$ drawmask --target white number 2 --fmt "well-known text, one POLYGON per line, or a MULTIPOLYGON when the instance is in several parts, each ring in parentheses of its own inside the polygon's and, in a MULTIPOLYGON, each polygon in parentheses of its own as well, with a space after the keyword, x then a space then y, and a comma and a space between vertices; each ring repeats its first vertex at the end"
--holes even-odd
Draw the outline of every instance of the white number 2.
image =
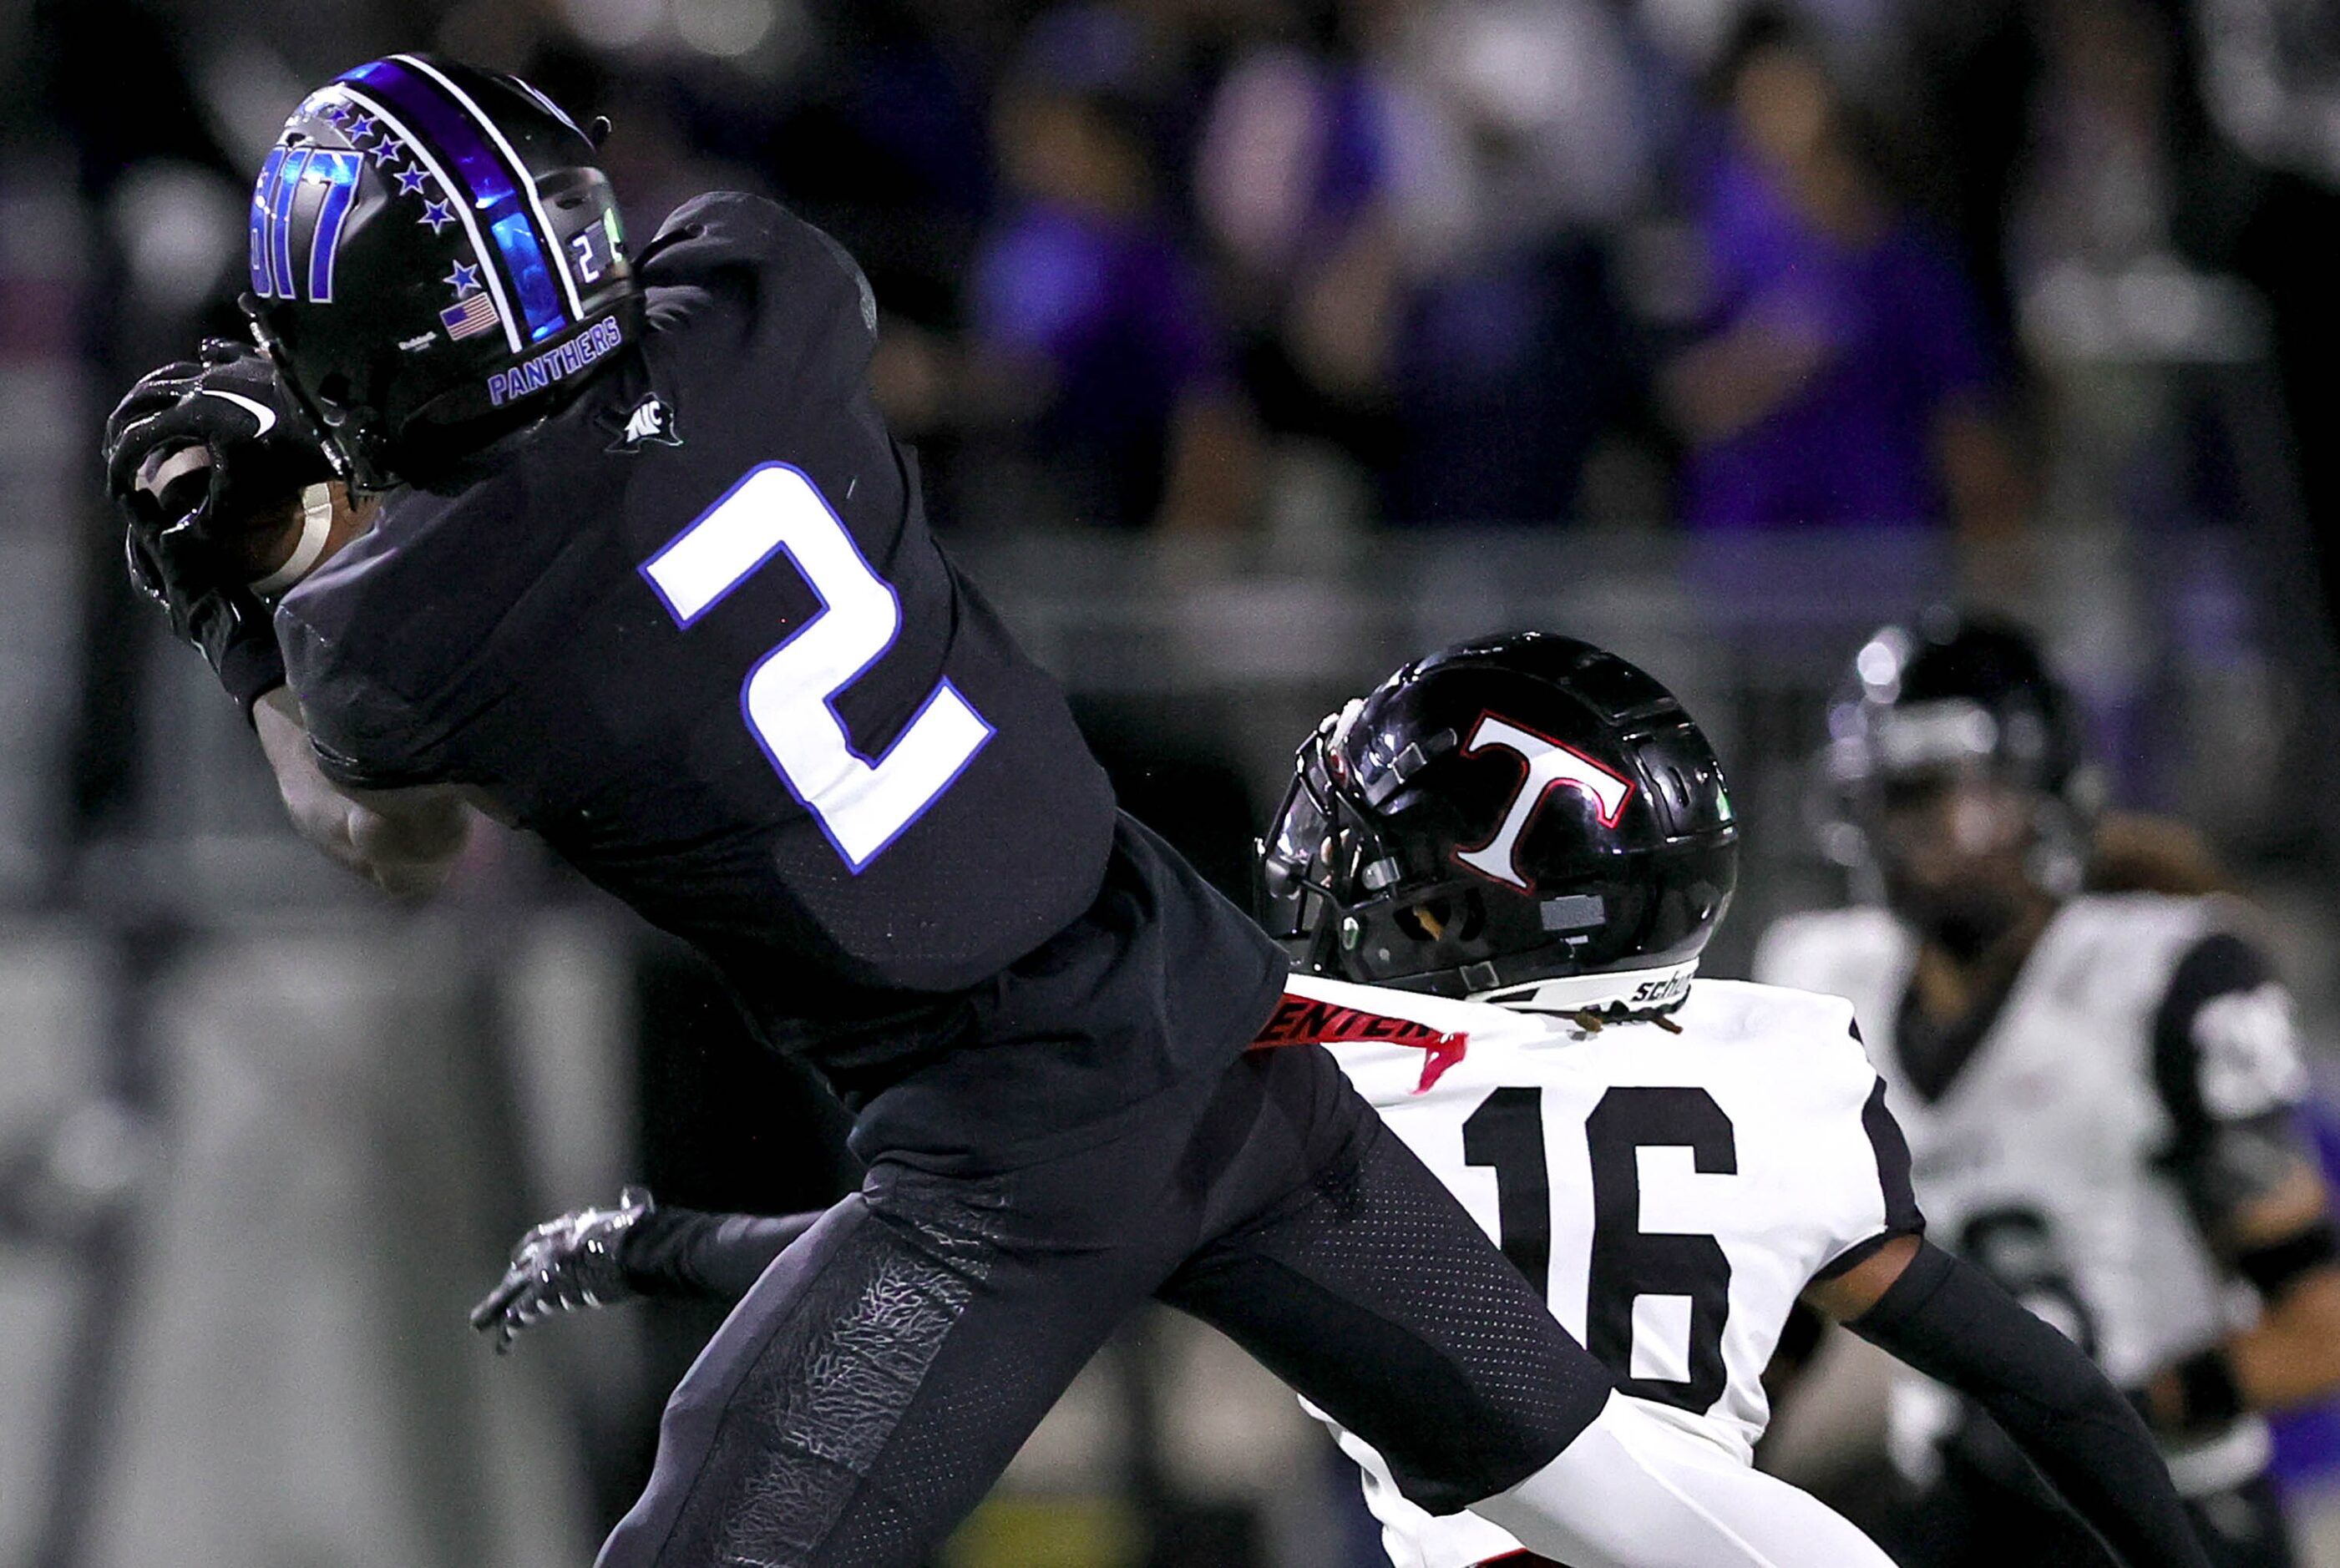
POLYGON ((875 760, 859 754, 832 704, 835 697, 893 646, 901 623, 896 591, 872 570, 839 518, 806 476, 785 463, 758 466, 640 567, 679 626, 686 629, 778 553, 785 553, 822 602, 822 608, 759 660, 740 691, 743 716, 778 773, 857 875, 945 793, 994 732, 947 678, 939 682, 891 747, 875 760))

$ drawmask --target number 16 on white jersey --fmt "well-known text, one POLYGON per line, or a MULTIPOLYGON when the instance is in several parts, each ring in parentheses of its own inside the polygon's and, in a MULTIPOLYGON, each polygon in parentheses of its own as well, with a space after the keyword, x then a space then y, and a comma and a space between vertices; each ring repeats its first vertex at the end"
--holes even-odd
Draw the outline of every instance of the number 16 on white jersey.
MULTIPOLYGON (((1394 1130, 1543 1294, 1554 1315, 1619 1377, 1621 1388, 1746 1462, 1770 1417, 1760 1378, 1797 1299, 1813 1277, 1885 1237, 1921 1224, 1909 1191, 1908 1153, 1841 1001, 1774 988, 1699 979, 1675 1014, 1679 1035, 1641 1023, 1588 1031, 1564 1018, 1310 979, 1291 981, 1293 992, 1404 1019, 1464 1041, 1459 1059, 1423 1091, 1421 1050, 1361 1041, 1333 1046, 1334 1059, 1394 1130)), ((1462 1568, 1510 1550, 1494 1528, 1471 1516, 1433 1517, 1404 1502, 1370 1447, 1344 1434, 1342 1445, 1366 1469, 1369 1499, 1400 1563, 1462 1568)))

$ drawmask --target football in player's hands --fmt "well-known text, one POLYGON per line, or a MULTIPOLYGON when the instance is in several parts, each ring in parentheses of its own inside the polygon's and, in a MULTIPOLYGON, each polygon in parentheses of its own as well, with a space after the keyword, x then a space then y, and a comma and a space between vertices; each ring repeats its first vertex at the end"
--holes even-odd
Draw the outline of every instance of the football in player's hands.
POLYGON ((244 713, 285 676, 263 597, 283 589, 363 528, 363 519, 327 486, 332 470, 271 361, 252 347, 216 339, 204 344, 198 359, 164 366, 139 380, 107 419, 102 441, 107 488, 124 514, 126 561, 133 582, 165 607, 174 633, 198 648, 244 713))
POLYGON ((312 484, 295 499, 253 517, 235 540, 223 548, 243 571, 248 574, 261 592, 273 596, 282 593, 330 559, 372 527, 374 503, 371 498, 355 497, 337 479, 312 484))

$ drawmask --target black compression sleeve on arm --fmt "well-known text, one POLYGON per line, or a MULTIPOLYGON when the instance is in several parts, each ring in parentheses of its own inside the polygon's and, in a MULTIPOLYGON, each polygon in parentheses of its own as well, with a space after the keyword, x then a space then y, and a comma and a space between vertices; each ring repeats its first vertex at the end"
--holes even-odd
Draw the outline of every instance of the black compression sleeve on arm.
POLYGON ((1978 1268, 1925 1244, 1874 1307, 1848 1326, 1910 1366, 1969 1395, 1992 1415, 2079 1514, 2113 1547, 2127 1568, 2207 1568, 2154 1441, 2133 1409, 2074 1344, 2017 1303, 1978 1268))
POLYGON ((734 1301, 743 1296, 777 1256, 822 1216, 821 1211, 776 1218, 714 1214, 662 1206, 652 1209, 627 1231, 620 1263, 628 1283, 644 1296, 734 1301))

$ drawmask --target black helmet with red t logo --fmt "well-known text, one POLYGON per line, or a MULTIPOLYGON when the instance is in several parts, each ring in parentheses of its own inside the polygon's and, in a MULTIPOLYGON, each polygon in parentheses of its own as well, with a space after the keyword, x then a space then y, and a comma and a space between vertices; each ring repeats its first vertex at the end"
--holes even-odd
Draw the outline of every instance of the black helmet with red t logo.
POLYGON ((1574 638, 1533 633, 1458 646, 1412 664, 1323 724, 1298 752, 1295 779, 1259 853, 1263 917, 1306 971, 1353 981, 1573 1012, 1594 1001, 1662 1009, 1681 1001, 1697 956, 1724 912, 1735 884, 1738 828, 1713 748, 1671 692, 1630 662, 1574 638), (1635 995, 1573 980, 1628 971, 1663 971, 1635 995))

